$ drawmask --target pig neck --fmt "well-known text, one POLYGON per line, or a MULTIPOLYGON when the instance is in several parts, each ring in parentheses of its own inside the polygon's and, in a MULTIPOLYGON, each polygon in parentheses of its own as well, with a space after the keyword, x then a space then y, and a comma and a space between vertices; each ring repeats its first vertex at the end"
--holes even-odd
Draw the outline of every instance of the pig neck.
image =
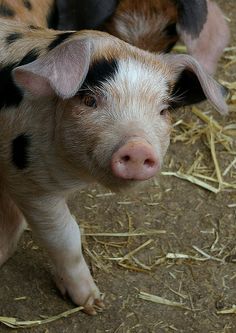
POLYGON ((47 108, 45 108, 40 116, 39 123, 44 124, 46 119, 48 119, 46 126, 39 126, 40 137, 43 139, 40 143, 42 147, 40 155, 40 158, 43 158, 45 167, 45 173, 48 174, 48 178, 50 182, 50 186, 57 191, 70 192, 75 190, 86 185, 89 180, 82 182, 80 173, 78 171, 79 166, 72 163, 67 157, 66 152, 64 146, 60 137, 60 129, 62 118, 61 120, 64 111, 61 107, 61 103, 58 103, 58 100, 52 100, 51 105, 47 105, 47 108))
MULTIPOLYGON (((60 122, 60 118, 63 110, 57 108, 57 99, 37 100, 29 100, 25 99, 20 108, 18 114, 21 114, 20 120, 17 127, 17 132, 28 133, 32 139, 32 145, 33 156, 30 157, 33 161, 33 175, 35 175, 35 179, 41 189, 43 189, 47 192, 59 193, 70 192, 80 187, 85 185, 85 183, 81 181, 78 175, 78 171, 66 159, 57 134, 57 130, 60 122)), ((33 177, 29 171, 29 177, 33 177)), ((30 164, 28 169, 31 169, 30 164)))

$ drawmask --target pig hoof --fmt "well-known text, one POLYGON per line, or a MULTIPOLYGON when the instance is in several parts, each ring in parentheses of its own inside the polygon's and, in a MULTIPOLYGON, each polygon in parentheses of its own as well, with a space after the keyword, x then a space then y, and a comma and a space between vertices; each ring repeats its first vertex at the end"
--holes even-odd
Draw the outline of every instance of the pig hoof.
POLYGON ((71 278, 61 277, 56 277, 55 281, 58 288, 63 296, 67 294, 76 305, 84 307, 83 311, 87 314, 91 315, 95 315, 103 310, 105 306, 98 288, 94 282, 92 277, 89 272, 89 276, 78 276, 76 280, 71 278))
POLYGON ((103 302, 100 298, 98 299, 94 298, 94 295, 91 295, 84 305, 84 312, 90 315, 96 315, 98 311, 99 312, 102 312, 105 306, 103 302))

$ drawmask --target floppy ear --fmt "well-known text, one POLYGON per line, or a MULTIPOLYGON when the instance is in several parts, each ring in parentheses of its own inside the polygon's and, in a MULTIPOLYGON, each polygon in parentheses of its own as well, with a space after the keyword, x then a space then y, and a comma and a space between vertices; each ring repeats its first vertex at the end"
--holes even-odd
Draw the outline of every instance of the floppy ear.
POLYGON ((90 43, 87 39, 78 39, 65 42, 29 64, 17 67, 13 71, 13 77, 16 83, 19 87, 37 97, 43 97, 57 95, 64 99, 74 96, 82 84, 87 74, 89 68, 91 48, 90 43))
POLYGON ((172 92, 173 96, 173 101, 170 107, 179 107, 197 103, 207 98, 209 101, 220 113, 225 114, 228 112, 228 107, 225 101, 225 97, 227 97, 228 91, 227 89, 212 78, 201 66, 194 58, 188 55, 178 54, 174 54, 170 55, 166 55, 168 64, 172 67, 173 72, 177 75, 176 81, 172 92))

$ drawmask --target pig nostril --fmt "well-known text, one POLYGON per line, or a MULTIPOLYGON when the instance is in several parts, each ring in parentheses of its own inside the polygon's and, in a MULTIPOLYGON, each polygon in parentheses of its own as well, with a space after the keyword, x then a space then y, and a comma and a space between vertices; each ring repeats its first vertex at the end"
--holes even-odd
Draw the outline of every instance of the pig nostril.
POLYGON ((128 162, 130 160, 130 156, 126 155, 121 158, 122 162, 128 162))
POLYGON ((147 159, 144 161, 144 165, 148 167, 152 167, 151 168, 155 165, 155 161, 154 161, 150 159, 147 159))
POLYGON ((111 162, 111 170, 113 175, 121 179, 132 180, 146 180, 152 177, 156 174, 159 169, 159 162, 158 157, 156 153, 151 144, 145 141, 134 141, 136 140, 128 142, 121 147, 113 154, 111 162))

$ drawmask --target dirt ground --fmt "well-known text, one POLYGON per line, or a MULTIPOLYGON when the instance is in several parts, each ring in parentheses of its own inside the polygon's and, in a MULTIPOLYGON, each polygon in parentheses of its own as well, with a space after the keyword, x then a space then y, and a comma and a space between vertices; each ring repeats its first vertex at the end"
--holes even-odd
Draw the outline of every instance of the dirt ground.
MULTIPOLYGON (((202 333, 236 333, 236 314, 220 314, 216 312, 232 308, 236 301, 236 190, 226 189, 217 194, 175 177, 162 175, 142 188, 128 194, 114 194, 98 186, 91 187, 80 192, 70 202, 71 209, 82 227, 85 233, 114 233, 117 237, 91 236, 84 236, 84 250, 95 279, 105 296, 106 309, 93 318, 80 312, 67 318, 60 319, 52 323, 28 329, 17 329, 16 332, 49 333, 129 333, 165 332, 202 333), (139 298, 140 292, 144 292, 183 304, 179 307, 154 303, 139 298), (191 259, 165 259, 168 253, 189 255, 191 259), (119 233, 130 232, 130 237, 118 237, 119 233), (123 260, 119 259, 141 246, 140 250, 132 253, 123 260), (137 231, 143 230, 144 236, 136 235, 137 231), (158 229, 164 232, 157 233, 158 229)), ((75 307, 68 299, 62 299, 56 289, 50 274, 50 267, 46 255, 31 238, 31 231, 26 231, 21 239, 17 252, 2 268, 0 274, 0 316, 16 317, 25 320, 39 319, 43 316, 52 316, 75 307)), ((163 171, 189 170, 199 152, 204 154, 205 164, 213 167, 209 149, 201 138, 193 144, 173 140, 167 155, 163 171)), ((232 35, 231 46, 236 46, 236 0, 218 1, 221 5, 230 21, 232 35)), ((222 59, 218 77, 229 82, 236 81, 236 64, 225 67, 228 60, 222 59)), ((232 112, 224 119, 217 115, 206 102, 198 107, 202 110, 210 110, 221 125, 236 123, 236 112, 232 112)), ((221 169, 225 170, 235 157, 217 145, 216 149, 221 169)), ((183 119, 188 123, 198 121, 195 115, 187 109, 176 112, 173 122, 183 119)), ((10 329, 0 324, 0 333, 10 332, 10 329)))

